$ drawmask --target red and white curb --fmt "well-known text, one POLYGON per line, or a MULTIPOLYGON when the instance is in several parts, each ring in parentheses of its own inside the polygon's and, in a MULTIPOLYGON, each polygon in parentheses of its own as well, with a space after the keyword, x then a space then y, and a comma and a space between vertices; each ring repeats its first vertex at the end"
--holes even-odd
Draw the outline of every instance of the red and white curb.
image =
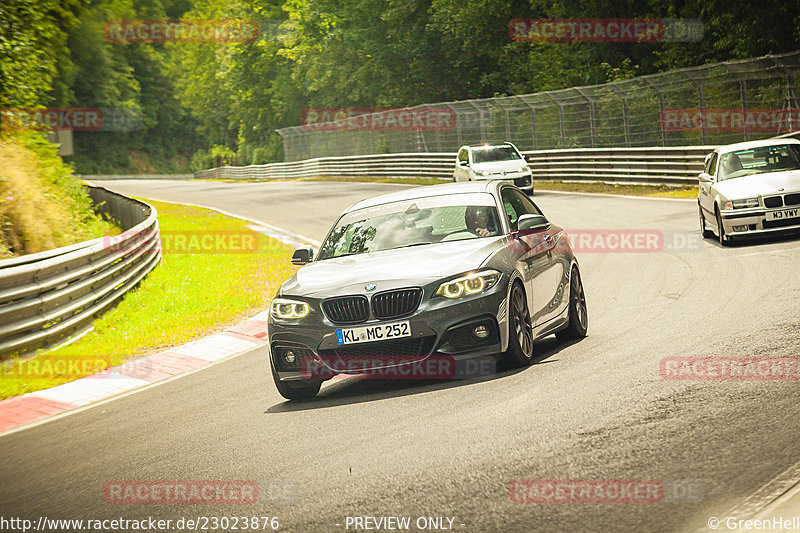
MULTIPOLYGON (((93 375, 47 389, 0 401, 0 435, 63 413, 97 403, 125 393, 176 377, 259 348, 266 347, 268 311, 264 311, 224 331, 148 357, 133 360, 93 375)), ((310 243, 316 247, 320 245, 318 241, 287 230, 220 210, 204 206, 197 206, 216 211, 230 217, 243 219, 253 223, 247 227, 290 246, 299 247, 310 243)))
POLYGON ((75 409, 82 407, 195 370, 267 345, 266 336, 267 310, 245 321, 221 332, 157 354, 127 362, 120 366, 107 369, 102 372, 47 389, 0 401, 0 432, 5 432, 75 409))

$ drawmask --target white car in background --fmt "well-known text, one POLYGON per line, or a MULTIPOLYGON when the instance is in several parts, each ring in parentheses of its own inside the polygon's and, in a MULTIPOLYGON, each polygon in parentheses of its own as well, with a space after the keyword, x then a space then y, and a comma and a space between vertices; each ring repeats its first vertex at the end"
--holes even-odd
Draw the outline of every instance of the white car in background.
POLYGON ((511 182, 519 188, 529 194, 533 194, 533 183, 531 170, 524 157, 512 143, 506 142, 498 145, 482 144, 484 145, 463 146, 458 150, 453 180, 454 182, 473 181, 504 180, 511 182))
POLYGON ((706 157, 704 170, 699 176, 699 187, 698 198, 700 225, 704 237, 713 237, 715 233, 722 245, 728 245, 732 239, 800 229, 800 141, 793 139, 768 139, 719 147, 706 157))

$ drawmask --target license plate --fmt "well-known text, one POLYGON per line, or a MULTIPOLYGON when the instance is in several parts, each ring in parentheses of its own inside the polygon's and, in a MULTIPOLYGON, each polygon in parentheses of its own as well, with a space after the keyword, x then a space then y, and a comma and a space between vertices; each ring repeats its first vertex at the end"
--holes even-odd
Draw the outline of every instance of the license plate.
POLYGON ((788 209, 775 211, 766 211, 766 220, 782 220, 791 218, 800 217, 800 208, 796 208, 792 209, 788 209))
POLYGON ((339 345, 379 341, 403 337, 408 337, 412 335, 410 324, 408 321, 399 322, 354 328, 338 329, 336 331, 337 341, 339 345))

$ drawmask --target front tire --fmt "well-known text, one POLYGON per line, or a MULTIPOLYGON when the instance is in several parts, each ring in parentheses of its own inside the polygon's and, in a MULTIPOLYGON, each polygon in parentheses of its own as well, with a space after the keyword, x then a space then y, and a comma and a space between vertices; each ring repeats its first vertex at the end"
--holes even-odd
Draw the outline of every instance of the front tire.
POLYGON ((715 236, 713 232, 707 229, 706 222, 703 212, 702 208, 698 202, 699 215, 700 225, 701 231, 703 238, 711 238, 715 236))
POLYGON ((579 271, 577 267, 573 266, 570 278, 570 290, 568 312, 569 323, 565 329, 556 332, 556 337, 561 341, 575 340, 586 336, 588 328, 588 315, 584 291, 579 271))
POLYGON ((520 283, 515 282, 511 290, 509 301, 509 335, 508 348, 504 355, 504 360, 513 367, 523 367, 529 365, 533 357, 533 328, 525 293, 520 283))
POLYGON ((725 235, 725 232, 721 216, 718 207, 715 212, 717 224, 717 230, 718 234, 719 242, 721 246, 730 246, 731 242, 729 237, 725 235))

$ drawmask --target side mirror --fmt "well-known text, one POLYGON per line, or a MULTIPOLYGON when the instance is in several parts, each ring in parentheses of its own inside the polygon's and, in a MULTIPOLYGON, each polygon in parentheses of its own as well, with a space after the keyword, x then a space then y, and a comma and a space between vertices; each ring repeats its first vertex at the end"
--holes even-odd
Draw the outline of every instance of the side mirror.
POLYGON ((698 175, 698 179, 702 182, 709 183, 713 181, 713 178, 708 174, 704 172, 703 172, 698 175))
POLYGON ((551 225, 549 221, 542 215, 528 214, 524 214, 519 217, 517 225, 518 230, 539 230, 548 229, 551 225))
POLYGON ((296 249, 291 259, 291 263, 295 265, 304 265, 310 262, 313 256, 313 246, 308 246, 296 249))
POLYGON ((467 161, 459 161, 459 166, 465 167, 469 167, 469 162, 467 161))

